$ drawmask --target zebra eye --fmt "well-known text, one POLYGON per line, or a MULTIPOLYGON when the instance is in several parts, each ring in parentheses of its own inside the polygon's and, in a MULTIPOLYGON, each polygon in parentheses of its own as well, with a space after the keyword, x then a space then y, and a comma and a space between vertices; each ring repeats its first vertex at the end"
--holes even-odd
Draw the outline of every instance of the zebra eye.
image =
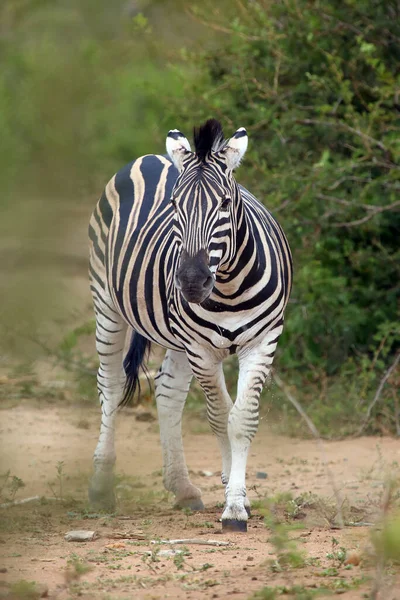
POLYGON ((227 197, 223 199, 221 203, 220 210, 225 211, 227 211, 229 207, 231 202, 231 198, 229 197, 227 197))
POLYGON ((171 203, 173 207, 173 208, 176 212, 177 209, 177 207, 176 200, 174 198, 171 198, 171 203))

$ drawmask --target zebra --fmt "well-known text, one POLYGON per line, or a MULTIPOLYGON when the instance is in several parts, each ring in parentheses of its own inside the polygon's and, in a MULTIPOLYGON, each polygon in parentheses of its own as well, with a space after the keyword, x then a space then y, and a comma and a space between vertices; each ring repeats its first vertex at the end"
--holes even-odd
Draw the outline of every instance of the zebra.
POLYGON ((96 319, 96 345, 100 364, 97 378, 102 414, 99 440, 94 455, 94 471, 89 488, 90 502, 106 507, 114 506, 113 469, 115 461, 114 428, 117 409, 129 400, 139 384, 139 368, 145 364, 151 342, 166 348, 165 357, 154 381, 163 459, 163 482, 166 489, 175 495, 176 506, 199 510, 204 509, 200 490, 190 482, 182 445, 181 416, 193 375, 205 393, 209 424, 218 441, 222 458, 221 480, 225 488, 225 506, 221 518, 223 531, 246 531, 250 508, 245 482, 247 455, 259 421, 259 396, 270 372, 291 288, 292 262, 289 246, 281 227, 264 206, 246 189, 236 182, 233 172, 240 164, 248 145, 247 129, 240 127, 229 140, 225 140, 220 122, 210 119, 194 130, 194 152, 186 137, 177 129, 169 131, 166 141, 167 156, 148 154, 124 166, 108 183, 90 219, 90 281, 96 319), (237 355, 239 368, 237 396, 234 404, 226 388, 222 361, 231 354, 237 355), (124 357, 125 339, 131 341, 124 357))

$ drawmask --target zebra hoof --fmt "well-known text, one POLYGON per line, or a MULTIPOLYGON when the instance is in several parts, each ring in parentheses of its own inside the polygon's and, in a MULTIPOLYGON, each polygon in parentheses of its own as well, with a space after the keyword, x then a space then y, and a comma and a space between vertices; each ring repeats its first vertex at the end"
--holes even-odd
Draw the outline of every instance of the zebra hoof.
POLYGON ((184 499, 180 500, 175 504, 175 508, 179 509, 183 509, 185 508, 189 509, 194 512, 197 511, 204 511, 205 509, 204 505, 201 499, 202 498, 190 498, 188 499, 184 499))
POLYGON ((247 521, 240 520, 234 519, 222 519, 222 531, 225 532, 243 532, 243 533, 247 532, 247 521))

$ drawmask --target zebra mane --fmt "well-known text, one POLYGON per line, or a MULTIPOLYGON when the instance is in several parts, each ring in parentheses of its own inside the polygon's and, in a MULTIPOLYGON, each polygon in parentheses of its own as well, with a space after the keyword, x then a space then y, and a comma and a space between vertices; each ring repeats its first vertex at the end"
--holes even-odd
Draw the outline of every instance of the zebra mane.
POLYGON ((225 145, 222 127, 219 121, 215 119, 209 119, 204 124, 197 128, 194 128, 194 137, 195 153, 198 158, 204 162, 209 154, 220 150, 225 145))

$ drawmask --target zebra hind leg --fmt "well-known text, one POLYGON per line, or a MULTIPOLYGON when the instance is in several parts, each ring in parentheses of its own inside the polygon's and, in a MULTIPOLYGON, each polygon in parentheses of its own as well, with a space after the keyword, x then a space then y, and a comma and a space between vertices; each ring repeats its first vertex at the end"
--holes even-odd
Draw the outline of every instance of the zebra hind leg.
POLYGON ((114 465, 116 460, 115 445, 115 421, 117 409, 123 395, 126 378, 123 366, 123 355, 127 329, 127 325, 118 314, 111 307, 111 300, 97 300, 95 301, 96 323, 96 346, 99 357, 100 364, 97 377, 98 391, 102 414, 99 438, 93 459, 94 463, 94 473, 89 484, 89 499, 91 504, 100 509, 113 510, 115 506, 114 485, 114 465))
POLYGON ((158 374, 155 378, 156 392, 156 398, 163 455, 163 479, 165 488, 175 494, 177 508, 189 508, 193 510, 203 510, 204 506, 201 497, 201 491, 190 482, 183 449, 181 423, 183 410, 192 377, 192 372, 185 353, 168 350, 158 374))

